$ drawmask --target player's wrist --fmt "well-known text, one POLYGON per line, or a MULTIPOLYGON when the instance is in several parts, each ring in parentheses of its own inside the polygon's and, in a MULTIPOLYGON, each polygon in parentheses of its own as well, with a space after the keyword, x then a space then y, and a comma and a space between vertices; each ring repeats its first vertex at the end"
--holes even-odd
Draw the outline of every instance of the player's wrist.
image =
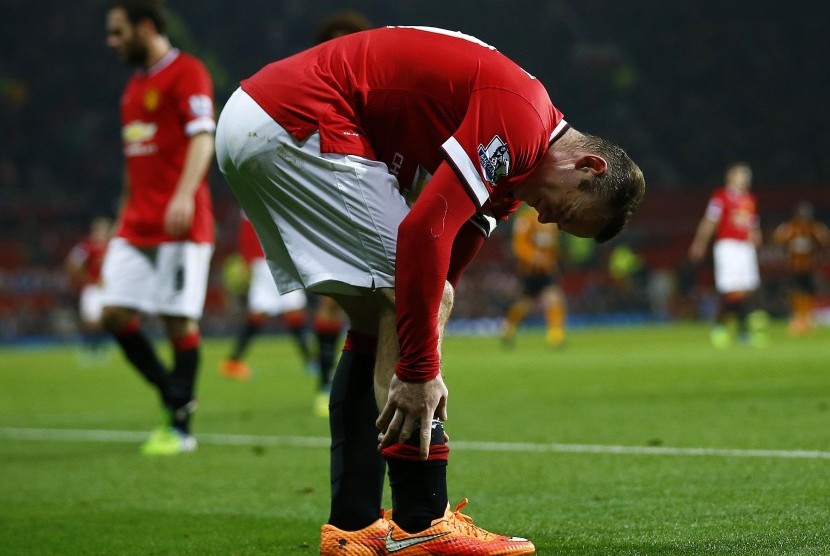
POLYGON ((415 383, 426 383, 436 378, 440 373, 440 369, 435 366, 411 367, 398 363, 395 373, 398 379, 404 382, 415 383))

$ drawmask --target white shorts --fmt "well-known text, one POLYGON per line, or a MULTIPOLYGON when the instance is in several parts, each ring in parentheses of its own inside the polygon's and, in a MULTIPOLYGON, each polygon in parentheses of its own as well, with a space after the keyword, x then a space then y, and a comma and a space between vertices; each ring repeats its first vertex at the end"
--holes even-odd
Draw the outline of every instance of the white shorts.
POLYGON ((247 301, 249 310, 256 313, 263 313, 274 316, 288 312, 300 310, 306 307, 307 301, 304 290, 294 290, 285 294, 281 295, 276 287, 273 276, 267 262, 263 257, 251 261, 251 275, 247 301))
POLYGON ((748 292, 756 290, 760 285, 760 280, 756 250, 753 242, 728 239, 716 241, 713 248, 715 279, 716 288, 719 293, 748 292))
POLYGON ((301 143, 296 140, 266 113, 240 88, 227 101, 219 119, 216 136, 216 149, 219 166, 253 224, 260 239, 279 291, 283 293, 302 288, 319 293, 359 294, 359 288, 393 288, 398 226, 410 209, 399 191, 397 182, 383 163, 352 155, 321 153, 318 132, 301 143))
POLYGON ((87 284, 82 288, 79 299, 79 312, 81 319, 84 323, 96 323, 101 320, 103 305, 102 301, 103 289, 97 284, 87 284))
POLYGON ((210 262, 214 246, 204 243, 182 242, 161 243, 157 248, 139 248, 117 236, 110 241, 105 257, 102 270, 104 292, 102 298, 103 306, 125 307, 151 314, 197 319, 201 317, 206 295, 210 262))

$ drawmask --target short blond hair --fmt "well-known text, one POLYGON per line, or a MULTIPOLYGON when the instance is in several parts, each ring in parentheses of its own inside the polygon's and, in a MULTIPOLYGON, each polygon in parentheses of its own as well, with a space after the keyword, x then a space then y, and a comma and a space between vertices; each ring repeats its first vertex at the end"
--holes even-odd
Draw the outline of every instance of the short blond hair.
POLYGON ((640 169, 621 147, 610 141, 588 134, 583 134, 578 140, 581 147, 590 152, 601 157, 606 161, 607 169, 604 173, 580 184, 580 188, 592 193, 610 209, 612 216, 608 223, 594 239, 600 244, 615 237, 623 230, 638 207, 645 193, 645 178, 640 169))

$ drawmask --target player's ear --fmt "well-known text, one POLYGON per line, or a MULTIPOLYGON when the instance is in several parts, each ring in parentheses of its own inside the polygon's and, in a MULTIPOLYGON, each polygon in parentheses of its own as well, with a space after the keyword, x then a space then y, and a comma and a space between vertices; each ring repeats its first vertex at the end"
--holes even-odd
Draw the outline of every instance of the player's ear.
POLYGON ((152 19, 148 17, 140 19, 135 23, 135 28, 137 35, 143 39, 146 39, 158 33, 156 26, 152 19))
POLYGON ((585 169, 596 175, 603 175, 607 170, 608 166, 606 161, 602 156, 591 154, 586 154, 581 156, 575 161, 575 169, 585 169))

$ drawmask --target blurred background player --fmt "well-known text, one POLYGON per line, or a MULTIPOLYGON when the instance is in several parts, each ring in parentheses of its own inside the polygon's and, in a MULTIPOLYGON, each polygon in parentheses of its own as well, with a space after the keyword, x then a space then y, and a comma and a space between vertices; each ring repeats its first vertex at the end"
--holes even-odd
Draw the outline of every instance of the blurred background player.
POLYGON ((816 291, 815 272, 819 254, 830 246, 830 231, 827 226, 814 218, 814 209, 811 203, 803 201, 796 205, 791 219, 779 225, 774 232, 774 241, 784 246, 788 254, 789 268, 791 273, 790 296, 791 318, 789 324, 789 332, 793 335, 802 335, 810 332, 815 328, 812 316, 816 291))
MULTIPOLYGON (((320 378, 321 389, 315 400, 315 413, 328 415, 328 385, 337 361, 337 356, 346 318, 341 308, 332 298, 322 295, 317 295, 312 325, 317 344, 316 363, 320 378)), ((323 19, 316 30, 315 37, 317 44, 345 35, 370 29, 372 25, 368 19, 360 13, 352 10, 346 10, 334 13, 323 19)))
MULTIPOLYGON (((248 217, 242 211, 241 215, 238 239, 238 248, 249 277, 246 295, 246 322, 236 339, 230 355, 219 364, 219 373, 228 378, 244 381, 251 377, 251 367, 242 360, 254 337, 260 333, 269 318, 281 315, 284 326, 289 331, 297 346, 304 366, 311 365, 311 355, 307 337, 307 299, 304 290, 297 290, 281 295, 277 289, 255 231, 248 217)), ((321 373, 318 395, 315 399, 314 409, 317 414, 325 417, 328 413, 328 393, 330 389, 330 372, 325 374, 321 373)))
POLYGON ((200 60, 173 47, 166 35, 166 13, 162 0, 115 0, 106 17, 107 45, 116 52, 123 63, 138 68, 128 82, 121 100, 122 139, 126 166, 124 189, 116 233, 108 248, 102 269, 105 284, 103 324, 115 337, 128 360, 156 390, 164 407, 165 419, 142 446, 142 452, 153 455, 170 455, 195 450, 197 441, 190 433, 190 417, 196 406, 195 387, 200 360, 200 331, 198 321, 204 308, 214 237, 212 202, 206 175, 213 157, 215 123, 212 79, 200 60), (159 315, 174 351, 171 370, 161 362, 148 336, 142 331, 139 313, 159 315))
POLYGON ((751 168, 747 163, 739 162, 731 164, 726 170, 724 186, 713 192, 689 249, 689 257, 694 264, 702 261, 706 254, 710 240, 715 237, 713 251, 716 290, 719 295, 719 305, 715 325, 711 334, 712 344, 723 349, 731 344, 736 333, 742 339, 760 347, 766 340, 763 330, 766 316, 760 312, 753 313, 750 318, 750 296, 761 286, 756 249, 762 243, 756 199, 750 191, 752 176, 751 168))
POLYGON ((523 205, 513 217, 512 230, 512 249, 517 261, 517 272, 522 282, 522 294, 509 306, 502 324, 501 339, 507 345, 513 345, 518 326, 533 308, 536 302, 541 300, 546 324, 546 342, 553 347, 559 347, 565 340, 566 303, 564 294, 558 283, 559 272, 557 261, 559 250, 559 230, 555 223, 543 224, 538 222, 538 214, 531 206, 523 205))
POLYGON ((92 220, 89 235, 72 247, 65 260, 65 268, 71 281, 79 290, 79 310, 81 341, 81 364, 96 364, 102 361, 102 346, 108 335, 103 329, 101 321, 102 313, 102 304, 101 267, 112 230, 112 222, 110 218, 101 216, 92 220))
POLYGON ((356 11, 350 10, 347 10, 334 13, 323 19, 318 26, 315 35, 315 40, 317 44, 339 37, 353 33, 370 29, 372 26, 371 22, 362 14, 356 11))

